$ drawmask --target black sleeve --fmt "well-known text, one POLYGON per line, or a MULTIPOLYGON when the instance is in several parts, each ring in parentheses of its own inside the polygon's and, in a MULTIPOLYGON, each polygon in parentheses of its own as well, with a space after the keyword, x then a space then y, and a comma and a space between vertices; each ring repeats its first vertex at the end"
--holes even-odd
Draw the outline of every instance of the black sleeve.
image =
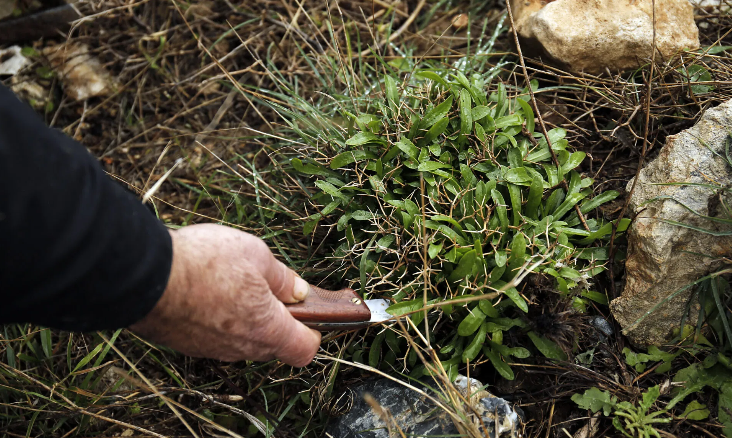
POLYGON ((100 165, 83 146, 56 130, 48 128, 31 108, 22 102, 8 89, 0 85, 0 324, 28 322, 70 331, 87 331, 125 327, 144 317, 154 306, 166 287, 172 263, 172 241, 167 229, 138 199, 106 175, 100 165))

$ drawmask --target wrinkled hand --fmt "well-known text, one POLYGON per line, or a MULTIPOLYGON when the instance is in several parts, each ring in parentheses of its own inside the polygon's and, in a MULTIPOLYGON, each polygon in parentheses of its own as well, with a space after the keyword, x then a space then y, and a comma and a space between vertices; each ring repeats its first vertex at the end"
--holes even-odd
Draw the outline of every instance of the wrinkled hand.
POLYGON ((282 304, 302 301, 308 292, 308 284, 275 258, 265 243, 255 236, 223 226, 209 224, 189 226, 171 232, 173 243, 173 264, 167 288, 152 312, 141 321, 133 325, 131 329, 152 340, 191 356, 212 358, 227 361, 250 360, 262 361, 277 359, 294 366, 304 366, 311 362, 320 344, 321 335, 293 318, 282 304))

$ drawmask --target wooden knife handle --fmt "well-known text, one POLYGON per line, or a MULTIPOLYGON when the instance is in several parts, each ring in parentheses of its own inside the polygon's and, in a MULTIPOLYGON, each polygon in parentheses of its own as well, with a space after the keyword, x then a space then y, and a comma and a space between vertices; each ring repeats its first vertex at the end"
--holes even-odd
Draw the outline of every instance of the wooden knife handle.
POLYGON ((328 324, 357 323, 368 323, 371 317, 371 311, 361 298, 353 289, 347 288, 337 291, 326 290, 311 285, 309 294, 305 300, 299 303, 285 305, 291 314, 298 320, 313 328, 317 328, 328 324))

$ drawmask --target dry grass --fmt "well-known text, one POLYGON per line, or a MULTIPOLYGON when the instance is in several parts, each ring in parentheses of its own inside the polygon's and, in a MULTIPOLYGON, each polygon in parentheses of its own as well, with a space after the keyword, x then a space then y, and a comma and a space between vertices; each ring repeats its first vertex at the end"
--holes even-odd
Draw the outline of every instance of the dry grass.
MULTIPOLYGON (((301 224, 273 220, 261 199, 281 177, 269 156, 282 120, 266 102, 283 104, 274 93, 284 84, 296 84, 298 93, 313 103, 322 99, 321 90, 369 86, 365 81, 346 82, 346 75, 323 77, 317 73, 347 68, 357 73, 377 63, 377 55, 389 63, 402 57, 456 60, 475 46, 484 27, 491 32, 504 11, 494 5, 451 1, 409 2, 357 1, 345 3, 283 0, 174 2, 150 0, 100 0, 84 3, 85 18, 74 28, 69 41, 86 43, 119 83, 113 95, 80 103, 66 98, 57 80, 40 78, 35 69, 47 62, 43 59, 16 80, 35 81, 51 91, 52 106, 46 106, 45 120, 78 139, 100 158, 108 172, 140 193, 148 190, 180 156, 185 161, 153 201, 160 217, 175 226, 219 220, 269 237, 279 253, 298 268, 309 266, 309 245, 298 238, 301 224), (452 25, 457 14, 472 13, 471 29, 452 25)), ((0 432, 7 436, 254 436, 262 431, 279 436, 319 436, 330 414, 338 415, 340 395, 375 372, 342 360, 348 348, 381 329, 332 335, 311 367, 297 371, 276 362, 261 364, 219 364, 186 358, 151 345, 126 332, 86 335, 59 333, 25 325, 5 327, 0 336, 0 432)), ((526 58, 528 76, 541 81, 544 91, 536 95, 546 126, 566 128, 571 145, 592 154, 592 161, 583 171, 600 183, 597 190, 622 187, 636 172, 644 139, 648 140, 647 160, 660 148, 666 137, 692 125, 702 111, 732 97, 732 64, 728 52, 685 55, 630 74, 593 76, 571 74, 526 58), (685 71, 697 64, 712 74, 709 81, 691 84, 685 71), (700 94, 698 85, 714 87, 700 94)), ((622 337, 597 346, 594 369, 572 364, 518 363, 516 381, 508 382, 474 364, 469 373, 495 385, 492 391, 520 404, 529 415, 526 436, 566 437, 589 421, 568 398, 594 385, 630 400, 639 397, 638 387, 656 384, 662 376, 636 373, 621 357, 622 337)), ((510 35, 504 35, 485 59, 485 68, 498 68, 503 81, 520 89, 526 80, 513 53, 510 35)), ((708 25, 702 33, 702 46, 732 46, 730 17, 699 11, 698 20, 708 25)), ((719 436, 718 425, 674 422, 665 436, 719 436)), ((467 418, 457 395, 445 392, 454 399, 444 407, 458 418, 467 418)), ((411 340, 428 365, 432 362, 425 342, 411 340)), ((613 436, 614 428, 604 420, 596 436, 613 436)), ((607 217, 620 214, 622 199, 603 211, 607 217)), ((296 208, 280 201, 279 214, 296 208)), ((54 41, 34 42, 38 51, 54 41)), ((622 280, 622 270, 614 270, 616 280, 622 280)), ((595 310, 609 316, 606 307, 595 310)))

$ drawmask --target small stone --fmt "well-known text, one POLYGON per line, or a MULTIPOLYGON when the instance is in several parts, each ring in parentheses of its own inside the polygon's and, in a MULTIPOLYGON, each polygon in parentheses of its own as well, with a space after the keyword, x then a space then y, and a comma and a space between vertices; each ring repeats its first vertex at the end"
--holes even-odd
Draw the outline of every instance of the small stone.
POLYGON ((14 76, 24 68, 32 63, 31 61, 22 54, 22 49, 18 46, 12 46, 6 49, 0 50, 0 75, 5 75, 14 76))
POLYGON ((111 93, 114 87, 114 82, 109 74, 104 68, 96 57, 92 56, 87 45, 79 43, 67 43, 44 48, 43 53, 48 59, 50 63, 63 83, 66 94, 75 100, 82 101, 94 96, 105 96, 111 93))
MULTIPOLYGON (((608 0, 579 1, 575 0, 509 0, 524 55, 540 57, 543 61, 553 63, 575 72, 598 73, 608 70, 621 71, 636 68, 648 62, 652 58, 654 33, 652 0, 622 1, 608 0)), ((688 0, 655 0, 655 44, 661 58, 668 59, 684 49, 691 50, 699 48, 698 30, 694 21, 693 7, 688 0)))
POLYGON ((461 29, 467 27, 469 23, 469 16, 466 14, 458 14, 453 18, 452 23, 453 27, 457 29, 461 29))
POLYGON ((612 336, 614 334, 614 330, 611 324, 604 318, 600 316, 596 316, 590 320, 590 324, 604 335, 608 337, 612 336))

